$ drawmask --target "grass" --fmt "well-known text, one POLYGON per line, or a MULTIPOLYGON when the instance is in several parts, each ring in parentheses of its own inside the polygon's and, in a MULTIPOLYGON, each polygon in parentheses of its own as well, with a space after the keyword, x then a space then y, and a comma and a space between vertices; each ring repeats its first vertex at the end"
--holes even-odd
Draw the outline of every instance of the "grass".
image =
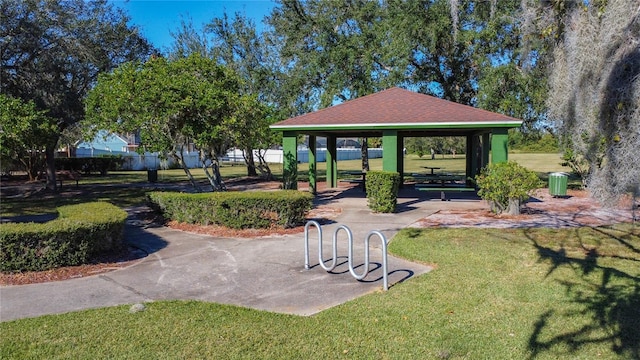
MULTIPOLYGON (((423 166, 435 167, 439 167, 438 172, 446 173, 461 174, 465 174, 466 162, 464 155, 457 155, 455 158, 451 155, 438 155, 433 160, 427 156, 420 158, 416 155, 410 154, 405 156, 403 173, 426 173, 430 171, 423 166)), ((546 153, 514 153, 509 155, 509 160, 514 161, 537 173, 545 180, 548 172, 570 172, 569 168, 560 165, 561 160, 558 154, 546 153)), ((352 171, 361 169, 361 160, 347 160, 338 162, 338 171, 352 171)), ((382 170, 382 159, 378 158, 369 160, 370 170, 382 170)), ((309 167, 307 163, 298 164, 298 172, 302 177, 306 177, 309 167)), ((326 163, 322 162, 317 164, 317 169, 318 173, 324 179, 326 171, 326 163)), ((272 170, 278 175, 282 173, 282 164, 274 164, 272 170)))
POLYGON ((0 323, 0 358, 105 358, 158 359, 168 358, 283 359, 305 358, 392 359, 570 359, 633 359, 640 356, 640 230, 627 225, 607 228, 552 229, 404 229, 393 240, 389 249, 399 256, 436 265, 434 271, 392 287, 390 291, 373 293, 310 317, 276 314, 232 306, 189 301, 155 302, 142 312, 132 314, 123 306, 0 323))
MULTIPOLYGON (((56 207, 86 201, 105 200, 122 207, 132 206, 144 202, 145 184, 150 188, 154 185, 148 184, 147 171, 112 171, 106 176, 84 176, 79 180, 80 188, 86 190, 78 194, 74 184, 70 182, 64 183, 63 193, 55 194, 36 195, 29 198, 21 198, 3 199, 0 203, 0 213, 5 217, 12 216, 54 213, 56 207), (101 190, 86 189, 102 185, 101 190), (130 184, 137 186, 126 186, 130 184)), ((429 172, 422 166, 440 167, 439 172, 458 174, 465 174, 465 158, 459 155, 454 158, 450 155, 443 156, 439 155, 433 161, 428 157, 419 158, 415 155, 405 156, 404 173, 424 173, 429 172)), ((509 155, 510 159, 538 173, 545 182, 549 172, 562 171, 568 171, 559 165, 560 161, 557 154, 526 154, 517 153, 509 155)), ((187 178, 182 169, 169 169, 167 170, 158 170, 158 183, 168 183, 187 182, 187 178)), ((242 165, 221 167, 221 175, 226 179, 235 178, 246 175, 246 168, 242 165)), ((361 169, 361 160, 348 160, 338 162, 339 172, 352 171, 361 169)), ((302 181, 308 180, 308 163, 298 164, 299 178, 302 181)), ((326 181, 326 163, 317 163, 318 181, 326 181)), ((201 168, 191 169, 193 177, 199 181, 206 181, 206 176, 201 168)), ((382 170, 382 159, 370 159, 370 166, 371 170, 382 170)), ((272 173, 278 178, 282 175, 282 164, 271 164, 272 173)), ((348 176, 339 174, 340 179, 348 176)))
MULTIPOLYGON (((145 202, 145 192, 154 188, 156 184, 148 183, 147 171, 110 171, 107 176, 92 175, 82 176, 77 187, 71 182, 65 182, 61 191, 57 193, 37 193, 28 197, 21 197, 3 198, 0 202, 0 213, 4 217, 55 213, 55 208, 60 206, 92 201, 108 201, 120 207, 128 207, 138 205, 145 202)), ((169 169, 167 170, 158 170, 158 183, 168 183, 189 182, 182 169, 169 169)), ((246 175, 246 168, 242 166, 222 166, 221 171, 222 176, 227 179, 246 175)), ((203 169, 190 169, 196 181, 207 181, 203 169)))
MULTIPOLYGON (((632 359, 640 357, 640 230, 629 225, 608 228, 495 230, 491 229, 404 229, 393 239, 389 250, 398 256, 435 265, 435 271, 392 287, 390 291, 373 293, 310 317, 302 317, 270 313, 232 306, 191 301, 154 302, 143 312, 130 314, 128 305, 0 323, 0 359, 52 358, 217 358, 240 359, 266 358, 433 359, 542 359, 573 358, 632 359)), ((58 205, 103 199, 122 207, 138 204, 144 200, 146 172, 113 172, 106 178, 86 177, 81 180, 81 191, 67 185, 62 193, 19 199, 2 199, 0 206, 3 216, 49 212, 58 205)), ((442 167, 441 171, 456 173, 464 170, 464 159, 447 157, 434 160, 407 156, 404 172, 420 172, 423 166, 442 167)), ((539 173, 563 170, 555 154, 510 154, 510 158, 539 173)), ((159 170, 158 182, 186 181, 182 170, 159 170)), ((222 167, 224 178, 245 175, 243 166, 222 167)), ((338 162, 339 170, 356 170, 360 168, 360 160, 338 162)), ((381 169, 381 159, 371 159, 371 169, 381 169)), ((194 177, 204 180, 202 170, 194 168, 194 177)), ((282 173, 281 165, 273 165, 274 174, 282 173)), ((308 164, 300 164, 300 171, 308 170, 308 164)), ((317 167, 323 172, 326 164, 320 162, 317 167)))

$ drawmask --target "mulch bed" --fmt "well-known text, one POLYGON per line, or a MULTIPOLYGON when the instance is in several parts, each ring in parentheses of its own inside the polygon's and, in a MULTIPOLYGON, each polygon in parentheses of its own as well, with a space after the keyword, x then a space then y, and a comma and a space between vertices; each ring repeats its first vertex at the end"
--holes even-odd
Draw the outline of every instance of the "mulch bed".
MULTIPOLYGON (((586 191, 568 190, 568 196, 563 198, 552 198, 546 189, 541 189, 534 196, 537 201, 529 202, 520 216, 496 215, 487 210, 444 210, 416 222, 412 227, 455 226, 517 227, 548 225, 549 219, 560 219, 560 223, 569 226, 597 226, 631 219, 631 213, 627 204, 621 204, 621 208, 614 211, 604 209, 587 195, 586 191)), ((0 286, 19 285, 63 280, 90 276, 128 267, 134 264, 146 255, 133 248, 128 248, 113 254, 108 254, 93 260, 91 264, 67 267, 38 272, 0 273, 0 286)), ((163 224, 175 229, 218 237, 251 238, 302 233, 304 226, 287 229, 280 228, 235 230, 217 226, 203 226, 173 222, 163 224)), ((267 182, 254 178, 240 178, 227 183, 229 190, 277 190, 280 186, 280 182, 267 182)), ((334 219, 341 213, 342 209, 325 206, 318 206, 311 211, 308 218, 324 222, 334 219)), ((162 221, 145 213, 140 215, 145 223, 162 221)), ((325 183, 318 183, 319 190, 324 191, 325 183)), ((307 184, 299 184, 299 189, 306 189, 307 184)))

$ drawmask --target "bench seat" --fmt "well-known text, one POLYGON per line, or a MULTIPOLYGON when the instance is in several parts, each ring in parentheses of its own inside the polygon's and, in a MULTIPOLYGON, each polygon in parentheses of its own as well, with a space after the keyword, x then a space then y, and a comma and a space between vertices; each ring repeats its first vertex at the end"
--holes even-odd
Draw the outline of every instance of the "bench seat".
POLYGON ((440 191, 441 195, 441 201, 447 201, 445 191, 458 192, 475 192, 477 189, 470 187, 457 187, 431 186, 424 184, 415 184, 415 189, 421 191, 440 191))

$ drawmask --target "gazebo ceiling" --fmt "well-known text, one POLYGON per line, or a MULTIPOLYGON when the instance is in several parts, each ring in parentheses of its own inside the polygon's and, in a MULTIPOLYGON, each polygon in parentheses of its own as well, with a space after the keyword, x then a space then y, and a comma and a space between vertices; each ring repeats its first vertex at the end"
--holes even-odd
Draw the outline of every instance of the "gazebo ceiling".
POLYGON ((344 136, 348 134, 376 133, 386 130, 394 130, 417 134, 431 133, 454 134, 493 128, 509 128, 518 127, 522 124, 521 120, 504 115, 468 106, 395 87, 383 91, 365 96, 317 111, 288 119, 271 125, 271 129, 279 131, 294 131, 306 133, 339 133, 344 136))

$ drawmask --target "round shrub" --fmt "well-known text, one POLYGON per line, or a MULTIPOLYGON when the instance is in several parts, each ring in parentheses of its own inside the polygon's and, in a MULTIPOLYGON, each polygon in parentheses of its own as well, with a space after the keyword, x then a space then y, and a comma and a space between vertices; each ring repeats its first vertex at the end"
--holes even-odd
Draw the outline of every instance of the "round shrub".
POLYGON ((40 271, 65 266, 71 266, 85 264, 95 255, 118 248, 122 245, 124 225, 127 217, 127 213, 114 205, 104 202, 94 202, 81 204, 57 207, 58 217, 54 220, 44 223, 8 223, 0 224, 0 270, 7 272, 34 271, 40 271))
POLYGON ((476 182, 479 189, 478 194, 480 197, 489 202, 492 211, 498 214, 505 212, 514 215, 520 214, 521 203, 529 199, 531 191, 537 188, 541 185, 540 181, 535 172, 529 170, 514 162, 505 162, 499 163, 491 164, 484 168, 481 174, 476 177, 476 182))
POLYGON ((400 174, 396 172, 376 171, 368 171, 366 177, 366 192, 368 200, 368 206, 372 211, 380 213, 391 213, 395 212, 397 204, 397 199, 400 183, 400 174))

